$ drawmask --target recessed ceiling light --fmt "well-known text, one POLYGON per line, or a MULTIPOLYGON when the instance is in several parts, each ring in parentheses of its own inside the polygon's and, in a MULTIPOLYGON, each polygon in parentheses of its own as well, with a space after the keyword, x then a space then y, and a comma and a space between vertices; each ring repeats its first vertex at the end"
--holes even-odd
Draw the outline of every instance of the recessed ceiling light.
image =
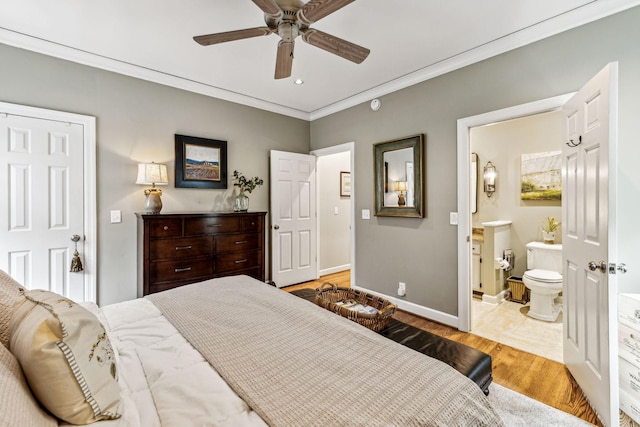
POLYGON ((301 79, 297 79, 293 82, 297 85, 301 85, 304 84, 304 81, 301 79))

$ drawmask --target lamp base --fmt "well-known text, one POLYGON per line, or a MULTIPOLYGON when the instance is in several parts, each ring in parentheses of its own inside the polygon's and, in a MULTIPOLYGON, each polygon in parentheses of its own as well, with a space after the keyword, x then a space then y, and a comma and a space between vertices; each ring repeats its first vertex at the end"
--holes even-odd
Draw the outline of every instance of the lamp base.
POLYGON ((160 189, 149 189, 145 191, 146 198, 145 202, 144 207, 147 214, 157 214, 161 212, 162 206, 161 196, 162 192, 160 189))
POLYGON ((398 196, 398 206, 400 206, 402 207, 406 205, 405 197, 404 194, 400 193, 398 196))

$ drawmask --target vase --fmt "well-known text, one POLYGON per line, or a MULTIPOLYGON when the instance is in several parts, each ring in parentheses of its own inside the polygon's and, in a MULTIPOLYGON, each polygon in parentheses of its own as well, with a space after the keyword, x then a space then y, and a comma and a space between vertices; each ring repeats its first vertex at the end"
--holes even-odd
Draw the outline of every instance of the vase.
POLYGON ((237 212, 244 212, 248 211, 249 205, 249 198, 244 192, 240 192, 236 197, 234 205, 234 211, 237 212))
POLYGON ((542 232, 543 236, 543 240, 545 244, 554 244, 555 242, 555 232, 548 232, 544 231, 542 232))

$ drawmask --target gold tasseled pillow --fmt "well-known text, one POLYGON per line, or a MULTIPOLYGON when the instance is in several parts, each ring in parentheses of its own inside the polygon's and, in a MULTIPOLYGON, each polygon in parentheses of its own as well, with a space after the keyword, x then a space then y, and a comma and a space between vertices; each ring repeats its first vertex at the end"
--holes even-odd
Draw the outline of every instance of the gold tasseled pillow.
POLYGON ((84 308, 70 300, 52 292, 39 290, 23 291, 23 301, 15 308, 11 322, 10 349, 20 363, 32 391, 41 404, 57 417, 72 424, 86 424, 97 421, 119 417, 118 409, 120 400, 114 354, 103 326, 95 316, 84 308))

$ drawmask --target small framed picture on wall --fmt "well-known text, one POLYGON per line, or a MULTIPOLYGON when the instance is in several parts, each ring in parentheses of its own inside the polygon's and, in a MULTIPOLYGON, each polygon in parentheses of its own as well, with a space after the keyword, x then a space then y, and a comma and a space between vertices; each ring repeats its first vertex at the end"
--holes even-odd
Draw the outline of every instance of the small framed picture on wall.
POLYGON ((351 179, 350 172, 340 172, 340 197, 350 197, 351 195, 351 179))

